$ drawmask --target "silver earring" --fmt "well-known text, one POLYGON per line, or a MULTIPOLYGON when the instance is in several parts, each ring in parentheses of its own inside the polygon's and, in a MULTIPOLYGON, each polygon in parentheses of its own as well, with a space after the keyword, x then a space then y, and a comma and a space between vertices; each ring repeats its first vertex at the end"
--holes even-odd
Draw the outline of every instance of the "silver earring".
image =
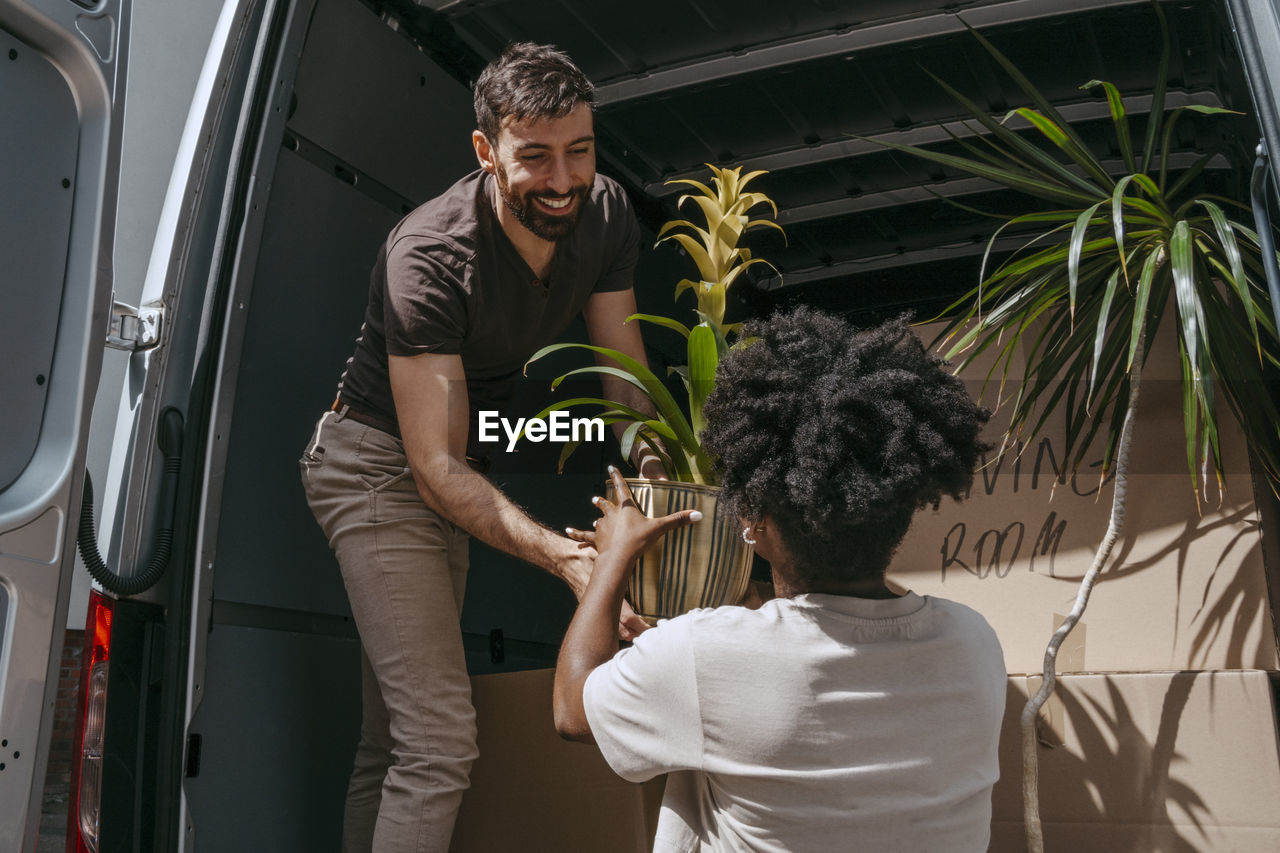
POLYGON ((748 545, 752 545, 756 544, 757 539, 750 538, 749 534, 752 528, 744 528, 741 532, 742 540, 748 545))

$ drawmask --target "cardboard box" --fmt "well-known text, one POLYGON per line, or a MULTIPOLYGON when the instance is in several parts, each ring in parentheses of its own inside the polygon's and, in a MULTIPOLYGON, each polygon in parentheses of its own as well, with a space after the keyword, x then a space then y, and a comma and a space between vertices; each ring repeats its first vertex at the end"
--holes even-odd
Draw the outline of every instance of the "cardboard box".
MULTIPOLYGON (((1062 676, 1048 710, 1043 739, 1058 746, 1040 749, 1040 797, 1047 851, 1280 851, 1280 767, 1272 673, 1256 671, 1132 673, 1062 676)), ((662 794, 662 778, 636 786, 613 775, 595 747, 562 741, 554 732, 550 710, 553 669, 473 677, 473 697, 478 711, 480 752, 454 835, 453 853, 505 850, 646 853, 650 851, 662 794)), ((1000 746, 1001 777, 993 792, 992 853, 1021 853, 1023 846, 1021 745, 1018 719, 1029 692, 1038 687, 1039 677, 1011 676, 1000 746)))
POLYGON ((455 830, 450 853, 490 853, 510 850, 525 853, 554 853, 604 851, 612 853, 647 853, 651 850, 663 788, 663 777, 638 785, 624 781, 612 772, 595 746, 564 741, 555 732, 552 714, 553 669, 473 676, 473 700, 477 713, 479 757, 473 767, 471 788, 465 795, 455 830))
MULTIPOLYGON (((1272 674, 1258 671, 1063 675, 1051 704, 1050 739, 1063 743, 1055 748, 1040 748, 1040 801, 1046 851, 1258 851, 1280 851, 1280 770, 1272 674)), ((1000 747, 1001 777, 993 793, 992 852, 1024 852, 1019 716, 1030 689, 1037 687, 1039 678, 1011 678, 1000 747)))
MULTIPOLYGON (((1058 672, 1278 668, 1275 631, 1262 555, 1260 528, 1244 440, 1228 413, 1220 421, 1227 476, 1221 505, 1214 487, 1198 502, 1187 470, 1176 343, 1163 328, 1144 372, 1131 466, 1127 516, 1120 538, 1080 624, 1059 653, 1058 672)), ((1041 673, 1046 642, 1075 602, 1078 585, 1106 531, 1111 510, 1112 483, 1099 487, 1100 444, 1074 475, 1065 465, 1061 418, 1021 453, 994 458, 977 475, 969 498, 959 504, 947 498, 937 511, 921 510, 890 566, 890 580, 901 586, 962 602, 982 612, 1000 636, 1009 673, 1041 673)), ((988 424, 987 439, 998 445, 1008 417, 1002 410, 988 424)), ((972 393, 979 394, 989 361, 966 372, 972 393)), ((920 337, 930 343, 938 330, 924 326, 920 337)), ((982 402, 991 407, 997 390, 993 383, 982 402)))

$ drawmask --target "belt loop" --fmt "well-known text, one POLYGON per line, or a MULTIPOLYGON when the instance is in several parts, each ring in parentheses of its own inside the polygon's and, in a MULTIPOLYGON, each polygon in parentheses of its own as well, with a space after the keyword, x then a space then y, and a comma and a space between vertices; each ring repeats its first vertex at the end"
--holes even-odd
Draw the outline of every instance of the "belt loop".
POLYGON ((334 400, 331 410, 337 416, 333 419, 335 423, 340 422, 345 419, 350 409, 350 406, 341 402, 340 398, 334 400))

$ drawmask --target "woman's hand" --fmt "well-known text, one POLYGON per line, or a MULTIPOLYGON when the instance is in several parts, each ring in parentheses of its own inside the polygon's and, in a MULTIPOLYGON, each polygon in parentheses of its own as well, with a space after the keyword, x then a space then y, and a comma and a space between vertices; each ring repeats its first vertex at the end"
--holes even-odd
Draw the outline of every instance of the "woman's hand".
POLYGON ((684 510, 658 518, 649 518, 640 511, 623 477, 617 469, 610 466, 609 471, 614 491, 613 501, 595 496, 592 501, 603 517, 594 522, 595 531, 583 531, 570 528, 565 531, 570 537, 580 542, 593 545, 601 556, 608 552, 630 566, 646 548, 668 531, 703 519, 699 510, 684 510))

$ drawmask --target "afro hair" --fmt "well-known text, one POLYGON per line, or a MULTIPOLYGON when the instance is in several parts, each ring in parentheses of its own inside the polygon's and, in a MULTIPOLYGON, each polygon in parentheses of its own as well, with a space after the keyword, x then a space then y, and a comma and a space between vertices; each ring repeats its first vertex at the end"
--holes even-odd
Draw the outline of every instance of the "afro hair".
POLYGON ((807 583, 860 580, 883 572, 918 508, 937 504, 945 494, 960 499, 971 485, 974 470, 986 446, 978 436, 990 413, 974 404, 961 381, 944 370, 940 359, 928 354, 903 317, 860 332, 840 318, 805 307, 748 324, 744 333, 756 340, 726 355, 719 366, 715 388, 705 407, 704 447, 718 460, 727 507, 744 519, 771 517, 794 560, 799 579, 807 583))

